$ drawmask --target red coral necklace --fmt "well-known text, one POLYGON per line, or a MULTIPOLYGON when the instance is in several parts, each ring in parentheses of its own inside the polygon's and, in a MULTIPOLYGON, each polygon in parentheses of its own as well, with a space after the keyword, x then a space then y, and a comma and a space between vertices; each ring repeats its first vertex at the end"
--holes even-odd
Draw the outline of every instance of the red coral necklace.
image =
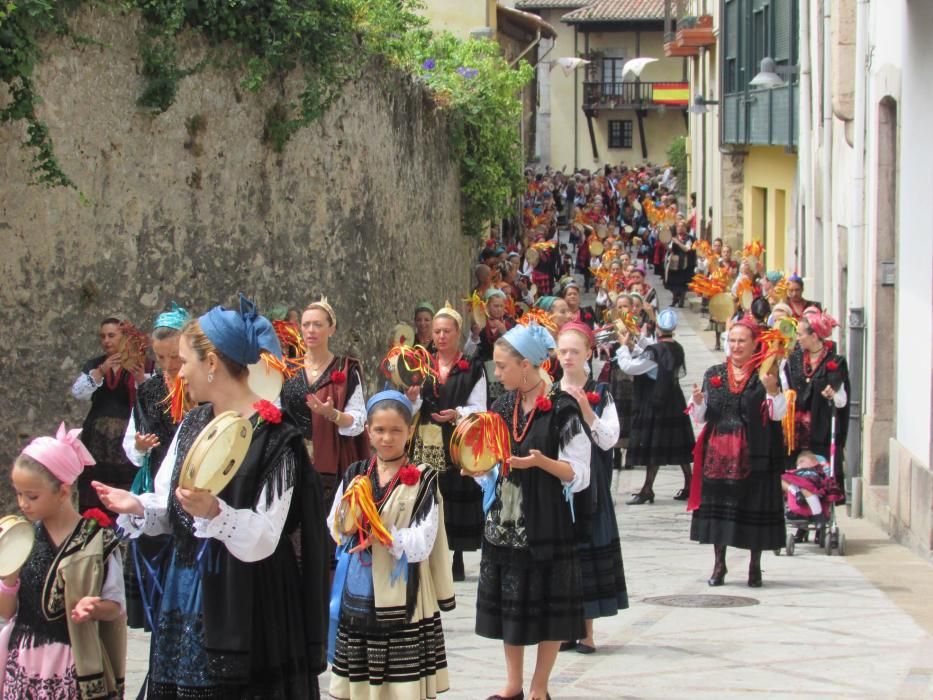
POLYGON ((517 394, 515 402, 515 406, 513 410, 512 436, 516 444, 522 443, 538 411, 537 402, 529 414, 524 428, 519 435, 517 429, 519 421, 519 413, 521 400, 517 394))
MULTIPOLYGON (((382 506, 394 489, 399 480, 401 472, 405 465, 402 465, 390 481, 386 488, 385 492, 382 498, 374 502, 377 508, 382 506)), ((367 476, 371 475, 376 466, 377 461, 377 457, 374 456, 367 472, 367 476)), ((378 481, 378 473, 377 475, 377 483, 378 481)))
POLYGON ((108 389, 112 391, 116 389, 122 378, 123 368, 119 368, 115 370, 110 370, 104 374, 105 382, 108 389))
POLYGON ((812 377, 824 359, 828 352, 828 349, 824 344, 814 364, 811 360, 810 351, 804 350, 803 355, 803 369, 804 375, 808 378, 812 377))
POLYGON ((747 384, 751 377, 753 372, 749 369, 742 380, 738 380, 736 377, 735 369, 733 361, 730 359, 727 363, 727 374, 730 391, 735 394, 739 394, 743 392, 747 384))

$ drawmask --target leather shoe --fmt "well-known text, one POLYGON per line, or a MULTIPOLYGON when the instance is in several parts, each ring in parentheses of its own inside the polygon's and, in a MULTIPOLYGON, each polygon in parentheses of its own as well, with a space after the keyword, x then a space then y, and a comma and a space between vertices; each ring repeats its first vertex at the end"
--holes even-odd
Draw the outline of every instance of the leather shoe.
POLYGON ((524 693, 521 689, 517 694, 510 696, 504 696, 497 694, 488 697, 486 700, 524 700, 524 693))
POLYGON ((758 588, 762 587, 762 573, 760 568, 756 569, 749 569, 748 582, 747 582, 749 587, 758 588))
POLYGON ((685 488, 677 491, 677 492, 673 497, 674 500, 685 501, 689 499, 690 492, 690 488, 685 488))

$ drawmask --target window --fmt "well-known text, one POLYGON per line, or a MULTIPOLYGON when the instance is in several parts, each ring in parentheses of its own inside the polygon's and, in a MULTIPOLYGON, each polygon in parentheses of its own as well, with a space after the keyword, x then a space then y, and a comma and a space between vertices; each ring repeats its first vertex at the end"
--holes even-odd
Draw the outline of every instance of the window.
POLYGON ((629 149, 633 148, 633 124, 632 120, 609 120, 609 148, 614 149, 629 149))
POLYGON ((601 61, 602 67, 601 81, 603 84, 603 95, 621 95, 623 79, 623 69, 625 61, 623 58, 605 58, 601 61))

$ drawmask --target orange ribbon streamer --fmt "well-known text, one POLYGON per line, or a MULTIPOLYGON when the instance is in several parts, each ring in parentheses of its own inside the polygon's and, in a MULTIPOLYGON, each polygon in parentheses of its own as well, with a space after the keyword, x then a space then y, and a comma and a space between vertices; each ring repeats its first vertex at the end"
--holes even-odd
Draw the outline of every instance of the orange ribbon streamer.
POLYGON ((361 543, 371 534, 386 547, 392 546, 393 538, 383 524, 374 500, 371 481, 368 475, 358 475, 350 483, 342 496, 338 516, 334 521, 332 530, 338 545, 342 542, 339 524, 346 509, 355 514, 355 529, 361 543))

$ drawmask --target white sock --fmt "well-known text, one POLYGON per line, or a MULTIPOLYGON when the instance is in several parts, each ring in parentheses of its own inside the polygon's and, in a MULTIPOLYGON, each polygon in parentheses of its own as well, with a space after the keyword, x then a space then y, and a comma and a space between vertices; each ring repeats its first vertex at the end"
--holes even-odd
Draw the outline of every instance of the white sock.
POLYGON ((813 516, 822 515, 822 505, 819 499, 816 495, 811 495, 806 497, 807 504, 810 508, 813 516))

